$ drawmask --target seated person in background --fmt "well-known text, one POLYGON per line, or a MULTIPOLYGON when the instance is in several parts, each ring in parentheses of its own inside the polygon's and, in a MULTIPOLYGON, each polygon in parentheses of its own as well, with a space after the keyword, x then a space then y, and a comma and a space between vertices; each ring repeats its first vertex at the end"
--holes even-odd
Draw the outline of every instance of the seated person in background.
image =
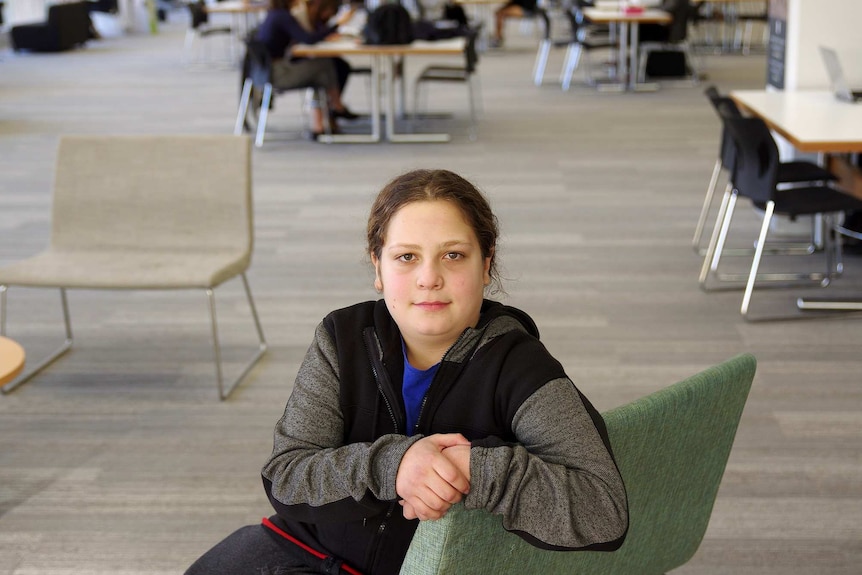
POLYGON ((495 11, 495 35, 491 40, 491 47, 501 47, 504 41, 503 32, 505 25, 505 21, 510 18, 522 18, 535 12, 537 5, 537 0, 511 0, 495 11))
MULTIPOLYGON (((308 0, 307 4, 302 0, 303 7, 297 7, 297 13, 302 15, 304 26, 291 11, 292 0, 271 0, 270 9, 257 31, 255 38, 266 46, 273 59, 273 84, 275 89, 289 89, 307 86, 321 87, 326 90, 330 112, 333 118, 353 119, 357 117, 345 107, 341 99, 342 89, 349 72, 349 64, 346 70, 342 70, 343 80, 339 79, 338 65, 333 58, 299 59, 291 58, 289 51, 293 44, 314 44, 326 39, 337 32, 338 26, 348 21, 353 16, 353 10, 346 10, 332 26, 328 22, 337 12, 340 4, 339 0, 308 0)), ((322 111, 318 105, 312 115, 312 129, 315 137, 324 132, 322 111)), ((333 132, 337 128, 333 122, 333 132)))
POLYGON ((367 251, 375 272, 374 287, 383 297, 330 312, 317 327, 282 416, 275 427, 273 452, 261 471, 266 493, 277 513, 260 524, 239 528, 191 565, 186 575, 252 575, 283 573, 362 573, 366 575, 393 575, 399 571, 419 521, 440 519, 457 502, 502 516, 502 526, 541 549, 615 551, 622 543, 628 527, 627 499, 601 417, 539 340, 537 327, 525 312, 484 298, 486 291, 496 293, 499 282, 496 263, 497 221, 484 195, 465 179, 447 170, 417 170, 400 175, 382 189, 372 207, 367 226, 367 251))
MULTIPOLYGON (((324 2, 323 0, 294 0, 290 12, 301 26, 310 34, 325 26, 338 12, 341 2, 337 1, 324 2)), ((335 66, 338 79, 338 85, 339 93, 343 95, 351 69, 350 64, 342 58, 338 57, 329 58, 335 66)), ((359 6, 352 3, 347 11, 339 15, 339 25, 344 25, 350 20, 359 6)), ((336 117, 342 117, 346 119, 356 119, 357 116, 344 108, 340 111, 334 110, 336 117)))

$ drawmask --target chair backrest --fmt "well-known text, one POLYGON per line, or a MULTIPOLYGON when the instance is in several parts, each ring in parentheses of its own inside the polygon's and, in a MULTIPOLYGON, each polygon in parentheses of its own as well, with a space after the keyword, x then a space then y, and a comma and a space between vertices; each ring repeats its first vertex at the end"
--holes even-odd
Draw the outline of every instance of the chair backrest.
POLYGON ((728 117, 724 116, 725 126, 733 142, 736 154, 731 175, 731 180, 738 194, 758 203, 766 202, 772 199, 776 192, 778 170, 780 159, 778 148, 768 127, 761 118, 728 117))
POLYGON ((521 575, 525 573, 608 575, 658 575, 683 565, 694 555, 704 535, 755 371, 757 361, 749 354, 743 354, 708 369, 683 381, 603 414, 613 450, 628 493, 631 526, 621 549, 611 553, 590 551, 568 553, 540 550, 502 528, 500 518, 483 511, 465 511, 462 505, 454 506, 441 520, 421 522, 401 570, 402 575, 482 574, 521 575))
POLYGON ((246 54, 243 62, 242 71, 242 79, 249 78, 251 79, 255 88, 262 89, 266 84, 271 83, 272 73, 272 57, 264 43, 252 37, 246 41, 246 54))
POLYGON ((704 92, 722 122, 722 132, 720 154, 723 166, 732 174, 737 152, 733 141, 725 125, 724 121, 725 117, 733 117, 737 118, 742 117, 742 113, 731 98, 724 96, 722 97, 715 86, 709 86, 704 92))
POLYGON ((481 31, 482 25, 481 22, 478 26, 467 28, 466 38, 465 55, 466 72, 469 74, 473 74, 476 70, 479 59, 479 54, 476 47, 477 41, 481 31))
POLYGON ((687 38, 688 24, 691 13, 691 4, 690 0, 677 0, 672 12, 672 21, 669 26, 668 37, 667 43, 676 44, 682 42, 687 38))
POLYGON ((235 250, 240 254, 245 253, 250 263, 253 238, 250 140, 244 136, 213 135, 197 136, 166 135, 162 136, 63 136, 59 143, 52 215, 52 246, 58 249, 73 250, 104 249, 131 250, 142 247, 153 250, 235 250))
POLYGON ((192 29, 196 29, 209 22, 209 15, 206 9, 204 0, 199 0, 197 1, 188 3, 191 19, 190 25, 192 29))
POLYGON ((537 6, 532 12, 526 14, 534 16, 541 20, 544 29, 543 36, 544 40, 548 40, 552 39, 551 19, 545 9, 537 6))

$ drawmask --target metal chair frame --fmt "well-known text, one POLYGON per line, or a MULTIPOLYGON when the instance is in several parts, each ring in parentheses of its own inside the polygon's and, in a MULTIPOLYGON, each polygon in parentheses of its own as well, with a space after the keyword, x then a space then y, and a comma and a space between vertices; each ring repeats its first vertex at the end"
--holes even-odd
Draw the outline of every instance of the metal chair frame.
MULTIPOLYGON (((240 373, 226 385, 224 379, 221 349, 218 332, 214 288, 205 288, 210 316, 217 387, 220 399, 225 400, 242 381, 248 373, 265 353, 268 347, 245 272, 240 275, 258 337, 258 349, 246 363, 240 373)), ((73 335, 66 288, 59 287, 65 332, 65 340, 61 345, 36 365, 13 381, 0 389, 4 395, 10 393, 28 381, 68 352, 73 344, 73 335)), ((6 335, 6 294, 8 286, 0 284, 0 335, 6 335)))
POLYGON ((257 125, 254 127, 255 135, 254 143, 257 148, 263 145, 268 116, 274 94, 288 91, 292 89, 317 90, 319 104, 322 108, 325 134, 331 135, 326 90, 322 88, 302 87, 287 89, 275 89, 271 81, 272 75, 272 59, 264 45, 257 41, 251 40, 246 42, 247 48, 242 70, 243 80, 238 111, 234 128, 234 135, 241 135, 249 126, 247 121, 249 110, 254 108, 258 103, 251 100, 255 97, 254 90, 262 91, 257 125))

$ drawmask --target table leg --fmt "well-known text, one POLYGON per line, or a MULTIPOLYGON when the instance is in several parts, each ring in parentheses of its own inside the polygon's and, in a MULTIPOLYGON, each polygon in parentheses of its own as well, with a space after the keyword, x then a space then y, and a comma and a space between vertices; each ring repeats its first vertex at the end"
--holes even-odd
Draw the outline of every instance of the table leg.
MULTIPOLYGON (((437 143, 448 142, 451 138, 449 134, 441 133, 413 133, 409 134, 399 133, 395 132, 395 104, 394 67, 394 56, 388 54, 385 58, 387 68, 385 98, 386 102, 385 119, 385 133, 388 140, 394 143, 437 143)), ((405 80, 402 76, 402 82, 405 80)))
POLYGON ((620 22, 618 26, 618 51, 616 69, 616 82, 608 83, 598 83, 596 88, 600 91, 605 91, 618 92, 625 91, 628 83, 628 43, 629 35, 627 22, 620 22))
POLYGON ((628 87, 630 91, 657 91, 659 87, 657 83, 643 83, 639 82, 640 63, 639 59, 640 55, 639 50, 639 24, 633 21, 632 26, 630 53, 630 75, 628 87))
POLYGON ((371 58, 371 117, 370 115, 372 129, 371 134, 335 134, 327 136, 325 135, 318 137, 319 141, 330 144, 333 143, 375 143, 380 142, 381 138, 380 116, 381 112, 379 87, 380 81, 381 56, 373 55, 371 58))

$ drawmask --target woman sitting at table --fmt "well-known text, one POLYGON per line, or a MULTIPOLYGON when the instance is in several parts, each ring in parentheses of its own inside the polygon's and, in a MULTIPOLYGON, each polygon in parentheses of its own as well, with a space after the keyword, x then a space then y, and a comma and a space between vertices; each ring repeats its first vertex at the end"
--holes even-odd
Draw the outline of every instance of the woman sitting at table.
MULTIPOLYGON (((265 19, 258 29, 255 38, 266 46, 273 59, 272 82, 276 90, 299 88, 304 86, 321 87, 326 90, 332 123, 332 130, 336 132, 335 118, 355 119, 357 116, 348 110, 341 100, 341 95, 350 71, 349 63, 340 59, 330 58, 302 59, 291 58, 289 50, 293 44, 315 44, 330 37, 353 16, 354 8, 347 9, 333 24, 328 24, 338 11, 341 0, 271 0, 270 8, 265 19)), ((323 133, 323 114, 318 105, 312 115, 312 130, 315 137, 323 133)))

